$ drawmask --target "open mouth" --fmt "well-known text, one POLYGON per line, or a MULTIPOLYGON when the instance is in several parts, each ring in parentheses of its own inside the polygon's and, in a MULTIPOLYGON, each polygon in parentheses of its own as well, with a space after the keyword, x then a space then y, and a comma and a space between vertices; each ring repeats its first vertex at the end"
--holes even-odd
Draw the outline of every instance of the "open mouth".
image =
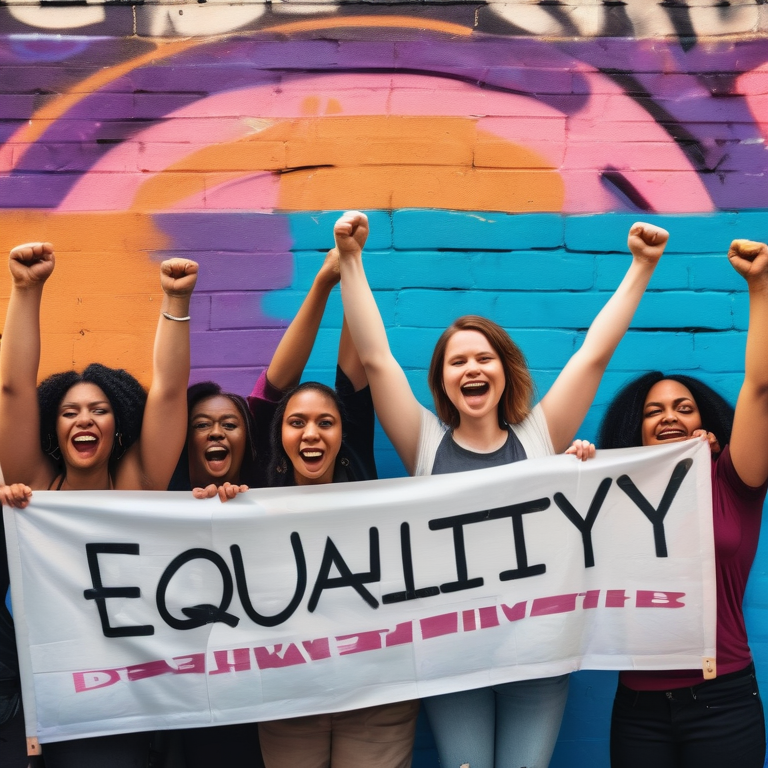
POLYGON ((229 449, 218 445, 207 448, 205 452, 205 460, 213 470, 221 469, 229 454, 229 449))
POLYGON ((73 446, 78 453, 89 453, 95 450, 99 439, 94 435, 77 435, 72 440, 73 446))
POLYGON ((658 432, 656 436, 657 440, 671 440, 683 438, 687 437, 687 431, 680 429, 666 429, 658 432))
POLYGON ((472 381, 474 382, 469 382, 461 386, 461 391, 464 396, 467 397, 483 396, 488 392, 489 386, 488 382, 482 381, 472 381))
POLYGON ((299 453, 304 463, 308 469, 316 469, 322 465, 325 453, 324 451, 317 449, 302 449, 299 453))

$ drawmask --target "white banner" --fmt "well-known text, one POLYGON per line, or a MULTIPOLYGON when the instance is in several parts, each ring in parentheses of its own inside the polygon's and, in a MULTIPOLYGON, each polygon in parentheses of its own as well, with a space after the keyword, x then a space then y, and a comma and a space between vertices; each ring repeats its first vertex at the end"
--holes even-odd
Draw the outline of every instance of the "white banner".
POLYGON ((224 505, 217 499, 200 502, 185 493, 93 492, 37 492, 25 511, 4 510, 28 732, 44 742, 118 732, 254 721, 354 708, 520 679, 551 676, 579 669, 701 669, 702 658, 715 656, 715 587, 709 450, 699 440, 655 448, 604 452, 587 464, 563 455, 468 473, 303 488, 254 490, 224 505))

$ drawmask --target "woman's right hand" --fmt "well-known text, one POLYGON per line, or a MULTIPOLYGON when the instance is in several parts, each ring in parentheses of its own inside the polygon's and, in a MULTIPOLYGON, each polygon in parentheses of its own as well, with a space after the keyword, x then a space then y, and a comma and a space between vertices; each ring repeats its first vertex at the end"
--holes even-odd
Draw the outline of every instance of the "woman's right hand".
POLYGON ((637 259, 653 264, 657 263, 663 253, 669 238, 669 232, 658 226, 642 222, 636 222, 631 226, 628 236, 628 246, 633 256, 637 259))
POLYGON ((34 242, 16 246, 11 250, 9 258, 9 267, 15 287, 25 289, 42 286, 53 271, 55 262, 52 244, 47 242, 34 242))
POLYGON ((0 486, 0 502, 4 506, 20 509, 24 509, 28 504, 32 495, 32 490, 29 486, 20 483, 0 486))
POLYGON ((165 294, 171 297, 189 299, 194 289, 198 275, 198 264, 194 261, 182 258, 173 258, 161 262, 161 286, 165 294))
POLYGON ((219 486, 213 483, 203 487, 197 487, 193 489, 193 497, 200 499, 212 498, 218 495, 222 503, 236 497, 239 494, 249 490, 248 485, 237 485, 226 482, 219 486))

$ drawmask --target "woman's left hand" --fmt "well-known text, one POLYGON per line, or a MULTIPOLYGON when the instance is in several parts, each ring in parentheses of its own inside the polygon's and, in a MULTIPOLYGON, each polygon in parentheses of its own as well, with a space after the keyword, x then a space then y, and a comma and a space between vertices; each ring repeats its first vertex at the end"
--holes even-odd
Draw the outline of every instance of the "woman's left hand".
POLYGON ((718 440, 714 433, 708 432, 704 429, 697 429, 692 432, 692 438, 700 438, 709 444, 710 450, 712 455, 715 456, 721 452, 721 448, 718 440))
POLYGON ((192 260, 180 258, 174 258, 161 262, 161 286, 165 294, 171 297, 189 297, 192 293, 196 283, 198 272, 198 264, 192 260))
POLYGON ((573 441, 573 444, 565 452, 566 455, 575 455, 579 461, 586 461, 595 457, 596 448, 594 444, 587 440, 580 440, 578 439, 573 441))
POLYGON ((236 485, 226 482, 219 487, 215 484, 211 484, 205 487, 198 487, 193 489, 193 497, 201 499, 212 498, 218 495, 221 501, 225 502, 236 497, 240 493, 247 492, 250 488, 246 485, 236 485))

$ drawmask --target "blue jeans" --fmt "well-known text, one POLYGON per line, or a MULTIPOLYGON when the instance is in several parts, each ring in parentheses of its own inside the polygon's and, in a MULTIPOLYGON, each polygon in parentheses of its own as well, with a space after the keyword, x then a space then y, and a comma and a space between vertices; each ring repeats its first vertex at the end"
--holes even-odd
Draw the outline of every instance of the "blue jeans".
POLYGON ((426 698, 422 702, 426 710, 437 746, 441 768, 458 768, 467 765, 471 768, 547 768, 556 742, 567 698, 569 675, 521 681, 426 698))

